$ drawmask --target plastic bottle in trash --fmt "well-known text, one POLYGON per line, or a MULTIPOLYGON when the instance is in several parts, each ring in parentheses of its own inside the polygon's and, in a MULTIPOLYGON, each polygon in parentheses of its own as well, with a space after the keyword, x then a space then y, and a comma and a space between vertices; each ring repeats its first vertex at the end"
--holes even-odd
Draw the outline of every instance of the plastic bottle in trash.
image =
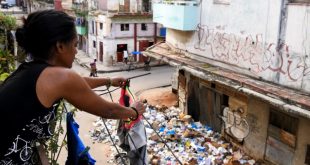
POLYGON ((208 156, 205 161, 205 165, 212 165, 212 159, 208 156))
POLYGON ((173 165, 171 163, 171 159, 172 158, 168 157, 166 159, 166 165, 173 165))

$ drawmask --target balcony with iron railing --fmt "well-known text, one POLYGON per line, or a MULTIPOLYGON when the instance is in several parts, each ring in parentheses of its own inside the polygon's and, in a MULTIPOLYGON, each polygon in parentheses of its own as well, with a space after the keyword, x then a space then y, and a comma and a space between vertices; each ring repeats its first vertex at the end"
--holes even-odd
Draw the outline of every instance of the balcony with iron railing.
POLYGON ((166 0, 165 0, 164 1, 154 2, 153 5, 153 21, 159 23, 163 24, 165 27, 184 31, 190 31, 195 30, 198 24, 199 17, 198 12, 198 2, 193 0, 189 1, 166 0))

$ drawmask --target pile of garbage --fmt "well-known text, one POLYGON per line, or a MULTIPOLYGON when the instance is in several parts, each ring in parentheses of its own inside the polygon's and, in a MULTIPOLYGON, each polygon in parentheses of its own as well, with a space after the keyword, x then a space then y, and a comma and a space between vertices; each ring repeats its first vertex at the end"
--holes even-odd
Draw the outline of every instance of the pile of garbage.
MULTIPOLYGON (((144 119, 148 139, 147 146, 149 164, 156 165, 172 165, 176 164, 193 165, 199 164, 200 165, 215 165, 219 164, 230 165, 253 165, 258 163, 255 160, 248 156, 239 149, 228 142, 218 133, 212 130, 212 128, 199 122, 194 122, 191 116, 183 114, 180 109, 173 107, 168 108, 166 107, 160 107, 148 106, 144 115, 144 119)), ((98 120, 94 123, 95 129, 90 131, 93 142, 108 142, 112 144, 106 129, 103 124, 102 120, 98 120)), ((104 120, 112 136, 115 143, 119 141, 116 135, 117 124, 115 120, 104 120)), ((120 160, 112 160, 111 158, 110 163, 121 163, 120 160)), ((118 154, 114 148, 114 152, 111 156, 113 159, 118 154)))

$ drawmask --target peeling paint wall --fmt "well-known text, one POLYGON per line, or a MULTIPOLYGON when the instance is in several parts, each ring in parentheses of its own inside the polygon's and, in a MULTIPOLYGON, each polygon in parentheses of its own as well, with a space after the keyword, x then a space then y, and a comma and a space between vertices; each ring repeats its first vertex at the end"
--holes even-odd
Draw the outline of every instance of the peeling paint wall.
POLYGON ((133 51, 134 47, 134 42, 133 38, 121 38, 119 39, 105 39, 104 41, 104 45, 107 47, 103 50, 105 50, 104 54, 104 58, 108 59, 112 57, 113 57, 114 60, 116 60, 117 45, 120 44, 127 44, 127 49, 129 52, 133 51))
POLYGON ((104 11, 108 10, 108 1, 112 1, 110 0, 99 0, 98 2, 98 6, 99 10, 103 10, 104 11))
POLYGON ((256 158, 262 159, 264 156, 266 143, 269 114, 269 108, 268 104, 265 103, 258 100, 254 98, 249 98, 248 111, 248 113, 246 119, 248 122, 250 126, 250 131, 249 135, 245 139, 244 144, 244 148, 246 152, 250 154, 256 158))
POLYGON ((305 163, 305 158, 307 149, 307 145, 309 145, 310 143, 310 137, 309 132, 310 128, 310 121, 307 119, 303 118, 299 118, 298 132, 297 135, 297 143, 296 147, 295 156, 293 160, 293 163, 296 165, 304 165, 305 163))
POLYGON ((109 0, 106 2, 108 2, 107 6, 108 10, 113 11, 119 11, 119 0, 109 0))
POLYGON ((111 33, 111 20, 109 19, 104 15, 100 15, 97 17, 98 27, 97 25, 98 37, 104 38, 102 37, 111 37, 109 36, 111 33), (102 23, 102 29, 100 29, 100 23, 102 23))
POLYGON ((111 33, 111 37, 115 38, 116 37, 133 37, 134 33, 134 24, 129 24, 129 30, 127 31, 121 31, 121 23, 113 23, 112 25, 113 27, 111 33))
POLYGON ((187 113, 186 107, 187 95, 187 87, 186 83, 187 85, 186 77, 184 73, 184 71, 180 71, 178 75, 179 75, 178 78, 178 104, 180 109, 184 110, 184 113, 187 113))
POLYGON ((137 26, 137 36, 142 37, 150 37, 154 36, 155 27, 154 23, 145 23, 147 28, 146 30, 142 30, 141 28, 142 24, 138 23, 137 26))
POLYGON ((90 19, 89 20, 89 42, 88 40, 90 54, 96 58, 97 52, 100 52, 100 42, 104 43, 103 44, 103 65, 108 66, 112 65, 112 58, 115 62, 116 58, 117 44, 127 44, 127 50, 130 52, 134 51, 134 22, 140 22, 137 25, 137 49, 139 44, 138 41, 143 40, 154 41, 154 29, 155 27, 153 23, 150 23, 151 19, 130 19, 130 17, 122 19, 119 19, 115 22, 110 18, 105 15, 99 15, 90 19), (129 31, 121 31, 121 24, 129 24, 129 31), (141 22, 145 21, 147 25, 147 30, 142 32, 141 27, 141 22), (94 29, 95 34, 92 34, 92 25, 91 21, 96 21, 94 29), (96 41, 96 48, 93 47, 93 41, 96 41), (102 29, 100 28, 100 24, 102 24, 102 29), (97 30, 97 36, 96 34, 97 30))
MULTIPOLYGON (((212 118, 211 122, 207 120, 207 124, 211 124, 211 128, 217 125, 216 123, 212 122, 215 118, 212 114, 217 111, 217 107, 227 106, 233 110, 241 108, 243 109, 241 116, 245 119, 249 127, 249 134, 241 141, 224 131, 225 125, 223 120, 219 126, 223 128, 222 133, 226 139, 232 142, 243 149, 249 155, 256 159, 275 161, 280 160, 283 164, 304 165, 305 157, 306 157, 307 145, 310 145, 310 135, 307 133, 310 129, 310 120, 301 117, 291 116, 285 113, 281 113, 282 115, 291 117, 295 118, 298 121, 296 126, 297 132, 293 137, 288 134, 283 133, 281 130, 288 131, 286 127, 274 129, 270 120, 270 115, 271 109, 278 111, 276 107, 274 107, 263 101, 255 97, 246 95, 228 86, 221 85, 215 82, 211 82, 201 79, 192 75, 188 72, 180 70, 178 75, 178 84, 179 104, 186 114, 198 115, 199 120, 203 120, 212 118), (220 103, 219 105, 214 99, 210 99, 210 93, 220 97, 227 96, 228 100, 219 99, 220 103), (287 143, 281 143, 281 139, 287 142, 294 142, 293 146, 287 143), (194 93, 196 100, 192 98, 194 93), (200 109, 197 102, 199 99, 200 109), (190 100, 193 104, 189 104, 190 100), (211 107, 207 108, 209 104, 211 107), (275 135, 279 138, 278 140, 275 135), (268 157, 272 159, 267 159, 268 157)), ((291 121, 287 120, 280 122, 285 123, 291 126, 291 121)), ((223 111, 222 109, 216 114, 223 115, 223 111)))
MULTIPOLYGON (((102 8, 99 8, 103 10, 116 11, 120 11, 120 4, 123 7, 125 3, 125 0, 99 0, 99 6, 102 8)), ((135 13, 142 10, 141 8, 142 4, 142 0, 129 0, 129 12, 131 12, 135 13)))
POLYGON ((94 48, 93 45, 93 41, 97 42, 97 38, 95 33, 96 29, 96 26, 94 26, 94 34, 92 31, 92 22, 96 22, 96 18, 94 17, 89 17, 88 20, 88 41, 87 39, 88 43, 88 55, 93 58, 95 59, 97 55, 97 48, 94 48))
POLYGON ((288 4, 288 12, 286 32, 286 38, 283 44, 278 48, 277 47, 279 36, 281 5, 281 0, 267 0, 261 1, 251 0, 245 1, 241 0, 231 1, 230 5, 216 4, 211 1, 202 1, 200 5, 202 6, 198 16, 201 21, 194 32, 182 32, 175 30, 169 29, 167 35, 167 42, 178 48, 194 54, 237 66, 244 69, 244 71, 249 71, 256 77, 282 85, 305 91, 310 92, 310 86, 309 71, 310 62, 308 57, 310 52, 310 5, 298 5, 288 4))
POLYGON ((282 56, 282 60, 281 63, 283 63, 283 67, 281 68, 284 72, 280 78, 280 83, 283 84, 288 84, 288 85, 298 89, 304 89, 308 91, 310 90, 310 30, 310 6, 295 5, 291 5, 288 9, 288 17, 286 35, 286 41, 285 41, 287 48, 288 46, 287 56, 282 56), (286 72, 287 76, 284 75, 286 72))

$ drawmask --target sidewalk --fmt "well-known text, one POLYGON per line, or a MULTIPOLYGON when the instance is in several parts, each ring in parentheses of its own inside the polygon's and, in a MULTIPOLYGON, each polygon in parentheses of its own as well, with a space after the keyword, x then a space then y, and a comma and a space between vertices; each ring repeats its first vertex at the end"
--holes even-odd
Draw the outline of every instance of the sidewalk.
POLYGON ((17 6, 13 6, 13 7, 6 8, 8 9, 2 8, 0 6, 0 12, 2 12, 6 14, 26 14, 26 12, 21 9, 21 8, 17 6))
MULTIPOLYGON (((129 65, 122 62, 116 62, 112 64, 114 65, 108 66, 109 67, 103 65, 102 62, 101 62, 97 60, 96 67, 97 65, 97 72, 100 73, 104 73, 117 72, 124 71, 128 70, 129 66, 129 65)), ((86 69, 90 70, 90 63, 94 61, 94 58, 89 57, 86 53, 80 50, 78 50, 78 52, 75 57, 75 62, 76 62, 83 67, 88 68, 86 69)), ((134 63, 132 68, 131 69, 131 70, 135 69, 139 69, 144 67, 144 63, 142 62, 138 62, 134 63)), ((165 64, 161 62, 156 60, 152 60, 150 64, 151 67, 162 65, 164 65, 165 64)))

